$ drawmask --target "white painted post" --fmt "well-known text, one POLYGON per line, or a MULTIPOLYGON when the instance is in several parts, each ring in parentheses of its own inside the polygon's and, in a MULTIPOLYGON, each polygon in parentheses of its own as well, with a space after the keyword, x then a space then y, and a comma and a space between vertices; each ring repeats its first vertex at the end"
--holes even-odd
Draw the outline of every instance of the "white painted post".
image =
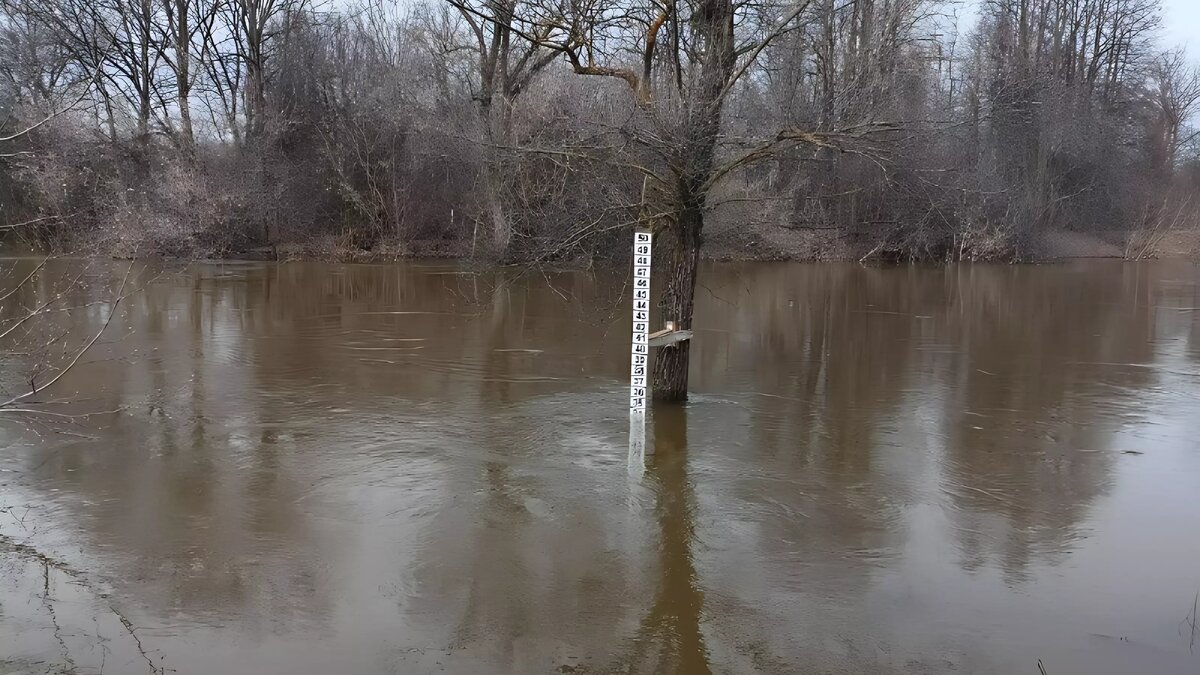
POLYGON ((628 469, 631 476, 640 477, 645 472, 645 426, 646 414, 644 410, 630 410, 630 428, 628 462, 628 469))
POLYGON ((652 235, 650 231, 639 229, 634 233, 633 262, 633 316, 630 395, 630 411, 645 412, 649 389, 648 382, 648 332, 650 316, 650 292, 652 235))
POLYGON ((650 316, 650 291, 652 236, 650 231, 638 229, 634 235, 633 262, 633 309, 630 396, 630 431, 629 468, 631 475, 639 476, 645 471, 645 415, 649 390, 648 332, 650 316))

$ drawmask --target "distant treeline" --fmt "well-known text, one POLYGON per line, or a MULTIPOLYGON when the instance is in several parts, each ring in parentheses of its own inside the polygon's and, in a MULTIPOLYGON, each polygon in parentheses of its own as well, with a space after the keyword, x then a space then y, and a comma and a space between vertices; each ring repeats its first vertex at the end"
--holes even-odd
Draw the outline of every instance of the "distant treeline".
POLYGON ((858 255, 929 259, 1004 259, 1024 256, 1042 233, 1062 231, 1137 237, 1200 223, 1200 142, 1190 123, 1200 107, 1200 75, 1184 53, 1162 49, 1159 0, 987 0, 969 21, 956 16, 962 5, 944 0, 803 0, 759 3, 704 0, 429 0, 423 3, 320 3, 313 0, 0 0, 0 139, 37 127, 0 144, 0 222, 12 237, 34 245, 128 255, 226 256, 291 247, 313 252, 472 255, 517 261, 625 255, 628 226, 691 219, 698 239, 701 221, 747 239, 775 231, 828 233, 858 255))

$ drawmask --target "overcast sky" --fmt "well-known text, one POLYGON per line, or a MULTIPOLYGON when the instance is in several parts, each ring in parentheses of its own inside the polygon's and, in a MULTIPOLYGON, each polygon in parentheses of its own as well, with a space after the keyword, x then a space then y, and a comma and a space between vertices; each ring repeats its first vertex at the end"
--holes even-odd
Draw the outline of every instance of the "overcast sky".
POLYGON ((1175 44, 1186 45, 1192 58, 1200 58, 1200 0, 1164 0, 1164 13, 1163 17, 1164 37, 1168 41, 1175 44))

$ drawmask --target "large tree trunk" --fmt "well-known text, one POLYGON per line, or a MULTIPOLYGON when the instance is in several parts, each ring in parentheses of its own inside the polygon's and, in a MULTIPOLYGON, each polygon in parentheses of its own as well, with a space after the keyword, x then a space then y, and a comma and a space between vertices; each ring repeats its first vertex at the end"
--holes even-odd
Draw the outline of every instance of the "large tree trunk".
MULTIPOLYGON (((680 330, 691 330, 705 206, 709 180, 712 176, 722 113, 722 92, 733 76, 736 59, 734 49, 734 13, 732 0, 703 0, 695 18, 705 45, 699 80, 685 113, 683 137, 684 141, 680 156, 682 171, 677 175, 676 196, 677 216, 667 230, 668 274, 662 302, 663 320, 674 320, 680 330)), ((657 350, 652 383, 654 399, 661 401, 682 401, 687 399, 690 340, 657 350)))
POLYGON ((508 259, 512 235, 512 227, 507 217, 502 198, 501 178, 499 169, 490 160, 484 168, 486 206, 492 227, 491 238, 491 253, 498 260, 504 261, 508 259))
POLYGON ((261 61, 253 60, 247 64, 247 83, 245 93, 245 105, 246 128, 244 136, 247 140, 258 140, 265 128, 265 83, 261 61))
POLYGON ((509 141, 508 111, 511 102, 503 95, 495 92, 497 80, 494 72, 485 71, 481 83, 483 94, 480 101, 479 114, 484 133, 490 147, 485 151, 482 175, 486 217, 491 226, 490 253, 498 260, 508 260, 513 233, 512 226, 506 213, 504 199, 504 180, 501 153, 498 146, 505 146, 509 141), (493 105, 498 99, 501 110, 495 110, 493 105))
MULTIPOLYGON (((685 209, 666 232, 667 281, 662 298, 662 319, 675 321, 679 329, 691 329, 694 309, 694 297, 699 263, 702 225, 702 210, 697 205, 685 209)), ((661 401, 683 401, 687 399, 690 350, 690 341, 685 341, 658 349, 654 362, 652 389, 654 399, 661 401)))
POLYGON ((115 117, 111 98, 102 83, 98 81, 97 88, 100 94, 105 112, 105 117, 104 121, 108 132, 109 139, 112 143, 116 143, 118 139, 118 134, 116 126, 115 117))
POLYGON ((175 20, 176 30, 176 41, 175 45, 176 61, 176 76, 181 129, 180 135, 184 151, 190 154, 194 145, 194 138, 192 120, 190 112, 190 91, 191 85, 190 62, 190 42, 191 36, 188 12, 189 2, 180 1, 175 4, 176 16, 175 20))

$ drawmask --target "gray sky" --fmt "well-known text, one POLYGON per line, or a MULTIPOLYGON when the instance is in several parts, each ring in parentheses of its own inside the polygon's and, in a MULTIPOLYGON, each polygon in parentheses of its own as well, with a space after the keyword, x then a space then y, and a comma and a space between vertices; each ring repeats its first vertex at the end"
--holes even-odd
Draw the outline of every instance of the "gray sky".
POLYGON ((1172 44, 1186 45, 1190 56, 1194 59, 1200 59, 1200 0, 1164 0, 1163 26, 1165 40, 1172 44))

